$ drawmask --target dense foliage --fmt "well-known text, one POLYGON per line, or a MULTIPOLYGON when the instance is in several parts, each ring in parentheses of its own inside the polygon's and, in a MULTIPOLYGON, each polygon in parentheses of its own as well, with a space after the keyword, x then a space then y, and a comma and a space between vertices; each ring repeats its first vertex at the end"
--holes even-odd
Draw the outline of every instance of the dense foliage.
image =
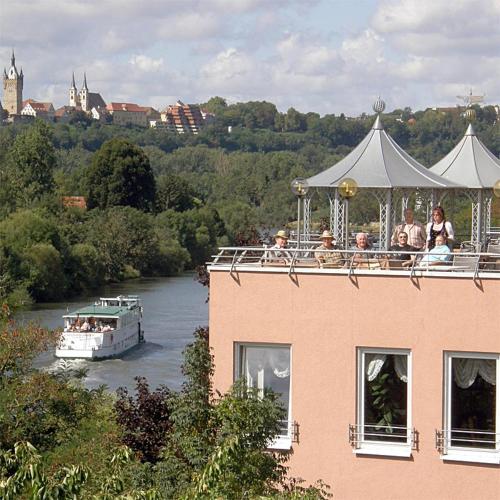
POLYGON ((212 387, 213 364, 208 341, 208 328, 196 329, 193 343, 185 349, 183 370, 185 381, 180 392, 173 392, 163 386, 151 391, 145 379, 138 377, 136 395, 130 395, 126 389, 120 389, 115 398, 103 389, 86 390, 79 380, 86 374, 71 369, 63 362, 55 372, 42 372, 33 368, 31 361, 38 353, 57 342, 58 334, 29 326, 20 328, 10 318, 10 310, 4 305, 0 319, 0 356, 2 370, 0 374, 0 497, 7 499, 29 498, 34 499, 78 498, 87 499, 186 499, 299 498, 322 499, 328 496, 328 487, 322 483, 304 488, 300 481, 286 478, 286 455, 266 450, 267 444, 277 433, 284 411, 278 403, 277 395, 269 393, 262 397, 239 382, 224 395, 214 394, 212 387))
MULTIPOLYGON (((112 281, 142 275, 171 275, 205 262, 219 245, 234 243, 247 238, 253 228, 277 228, 293 222, 296 216, 296 201, 289 188, 293 177, 313 175, 339 160, 361 141, 372 125, 374 117, 365 115, 356 118, 300 112, 292 108, 281 114, 271 102, 251 102, 228 105, 222 97, 214 97, 202 106, 215 114, 215 122, 196 135, 177 135, 163 129, 147 129, 96 123, 77 114, 70 123, 46 124, 38 121, 31 125, 19 124, 0 128, 0 296, 8 296, 19 302, 27 300, 52 300, 112 281), (61 205, 62 196, 86 196, 90 211, 61 205)), ((459 109, 443 112, 437 110, 415 111, 405 107, 386 114, 381 118, 389 134, 410 154, 429 167, 450 151, 463 135, 467 124, 459 109)), ((497 157, 500 153, 500 124, 494 106, 476 107, 475 129, 479 137, 497 157)), ((459 237, 467 238, 470 220, 470 201, 446 199, 445 204, 459 237)), ((359 196, 351 203, 350 218, 357 225, 378 221, 378 205, 373 197, 359 196)), ((313 221, 327 220, 329 214, 326 196, 315 196, 312 201, 313 221)))

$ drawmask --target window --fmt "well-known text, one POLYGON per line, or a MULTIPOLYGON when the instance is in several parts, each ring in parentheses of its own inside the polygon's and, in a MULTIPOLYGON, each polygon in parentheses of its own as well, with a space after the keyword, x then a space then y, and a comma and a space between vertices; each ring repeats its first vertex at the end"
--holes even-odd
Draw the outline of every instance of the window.
POLYGON ((499 367, 500 363, 500 355, 496 354, 466 353, 445 353, 445 400, 444 429, 441 434, 440 445, 441 457, 446 460, 451 460, 494 463, 500 463, 500 406, 498 390, 500 379, 499 367))
POLYGON ((278 395, 287 413, 280 435, 276 439, 269 448, 290 449, 292 439, 291 404, 291 375, 290 346, 274 345, 238 344, 236 354, 236 378, 245 378, 249 387, 257 388, 263 396, 265 389, 270 389, 278 395))
POLYGON ((358 383, 357 424, 350 427, 350 439, 355 453, 398 456, 411 456, 413 434, 411 430, 411 354, 409 350, 358 348, 358 383))

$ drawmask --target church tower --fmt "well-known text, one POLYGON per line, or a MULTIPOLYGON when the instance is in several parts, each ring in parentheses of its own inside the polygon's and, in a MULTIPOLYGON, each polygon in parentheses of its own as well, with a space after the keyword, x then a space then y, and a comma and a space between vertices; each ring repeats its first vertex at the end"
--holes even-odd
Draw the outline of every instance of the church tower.
POLYGON ((86 77, 86 73, 84 73, 84 77, 83 84, 82 88, 79 94, 80 104, 82 108, 82 110, 86 112, 90 111, 89 106, 89 94, 88 90, 86 77))
POLYGON ((75 82, 74 71, 72 77, 72 82, 71 86, 69 90, 69 106, 75 107, 79 105, 79 100, 77 92, 77 90, 75 82))
POLYGON ((5 110, 11 115, 17 115, 21 113, 22 103, 23 79, 24 77, 22 69, 19 74, 15 64, 15 58, 14 51, 12 51, 11 62, 11 66, 8 72, 4 68, 3 83, 3 90, 4 94, 3 105, 5 110))

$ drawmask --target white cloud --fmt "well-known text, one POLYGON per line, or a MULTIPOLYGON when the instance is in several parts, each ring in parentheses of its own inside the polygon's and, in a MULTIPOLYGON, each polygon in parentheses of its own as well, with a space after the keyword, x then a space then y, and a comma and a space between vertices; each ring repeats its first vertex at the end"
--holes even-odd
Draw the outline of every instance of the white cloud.
POLYGON ((144 72, 157 72, 163 68, 164 63, 163 58, 154 59, 145 55, 133 55, 130 60, 129 63, 133 66, 144 72))
POLYGON ((455 105, 455 95, 466 92, 471 86, 475 92, 487 93, 488 102, 500 103, 500 0, 365 0, 362 4, 373 10, 361 26, 355 2, 323 0, 150 0, 37 0, 0 0, 0 67, 9 64, 11 47, 15 48, 18 65, 23 66, 25 74, 25 97, 53 100, 55 105, 66 104, 71 71, 75 70, 78 86, 86 70, 90 90, 101 93, 106 100, 135 102, 165 107, 169 98, 199 103, 214 95, 241 101, 261 99, 273 102, 283 111, 292 106, 300 110, 354 114, 369 111, 373 99, 380 93, 388 102, 388 108, 408 106, 416 108, 442 104, 455 105))

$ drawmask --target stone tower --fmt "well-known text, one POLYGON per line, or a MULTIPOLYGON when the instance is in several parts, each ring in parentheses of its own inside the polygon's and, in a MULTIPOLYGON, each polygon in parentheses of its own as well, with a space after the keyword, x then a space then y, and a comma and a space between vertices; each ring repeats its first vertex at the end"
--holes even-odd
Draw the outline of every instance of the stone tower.
POLYGON ((73 71, 72 79, 72 83, 69 92, 69 106, 75 107, 79 104, 79 100, 77 92, 77 90, 75 82, 74 72, 73 71))
POLYGON ((23 79, 24 77, 22 69, 19 74, 15 65, 15 58, 14 51, 12 51, 11 61, 11 65, 8 72, 4 68, 3 83, 3 108, 11 115, 17 115, 21 113, 22 103, 23 79))

